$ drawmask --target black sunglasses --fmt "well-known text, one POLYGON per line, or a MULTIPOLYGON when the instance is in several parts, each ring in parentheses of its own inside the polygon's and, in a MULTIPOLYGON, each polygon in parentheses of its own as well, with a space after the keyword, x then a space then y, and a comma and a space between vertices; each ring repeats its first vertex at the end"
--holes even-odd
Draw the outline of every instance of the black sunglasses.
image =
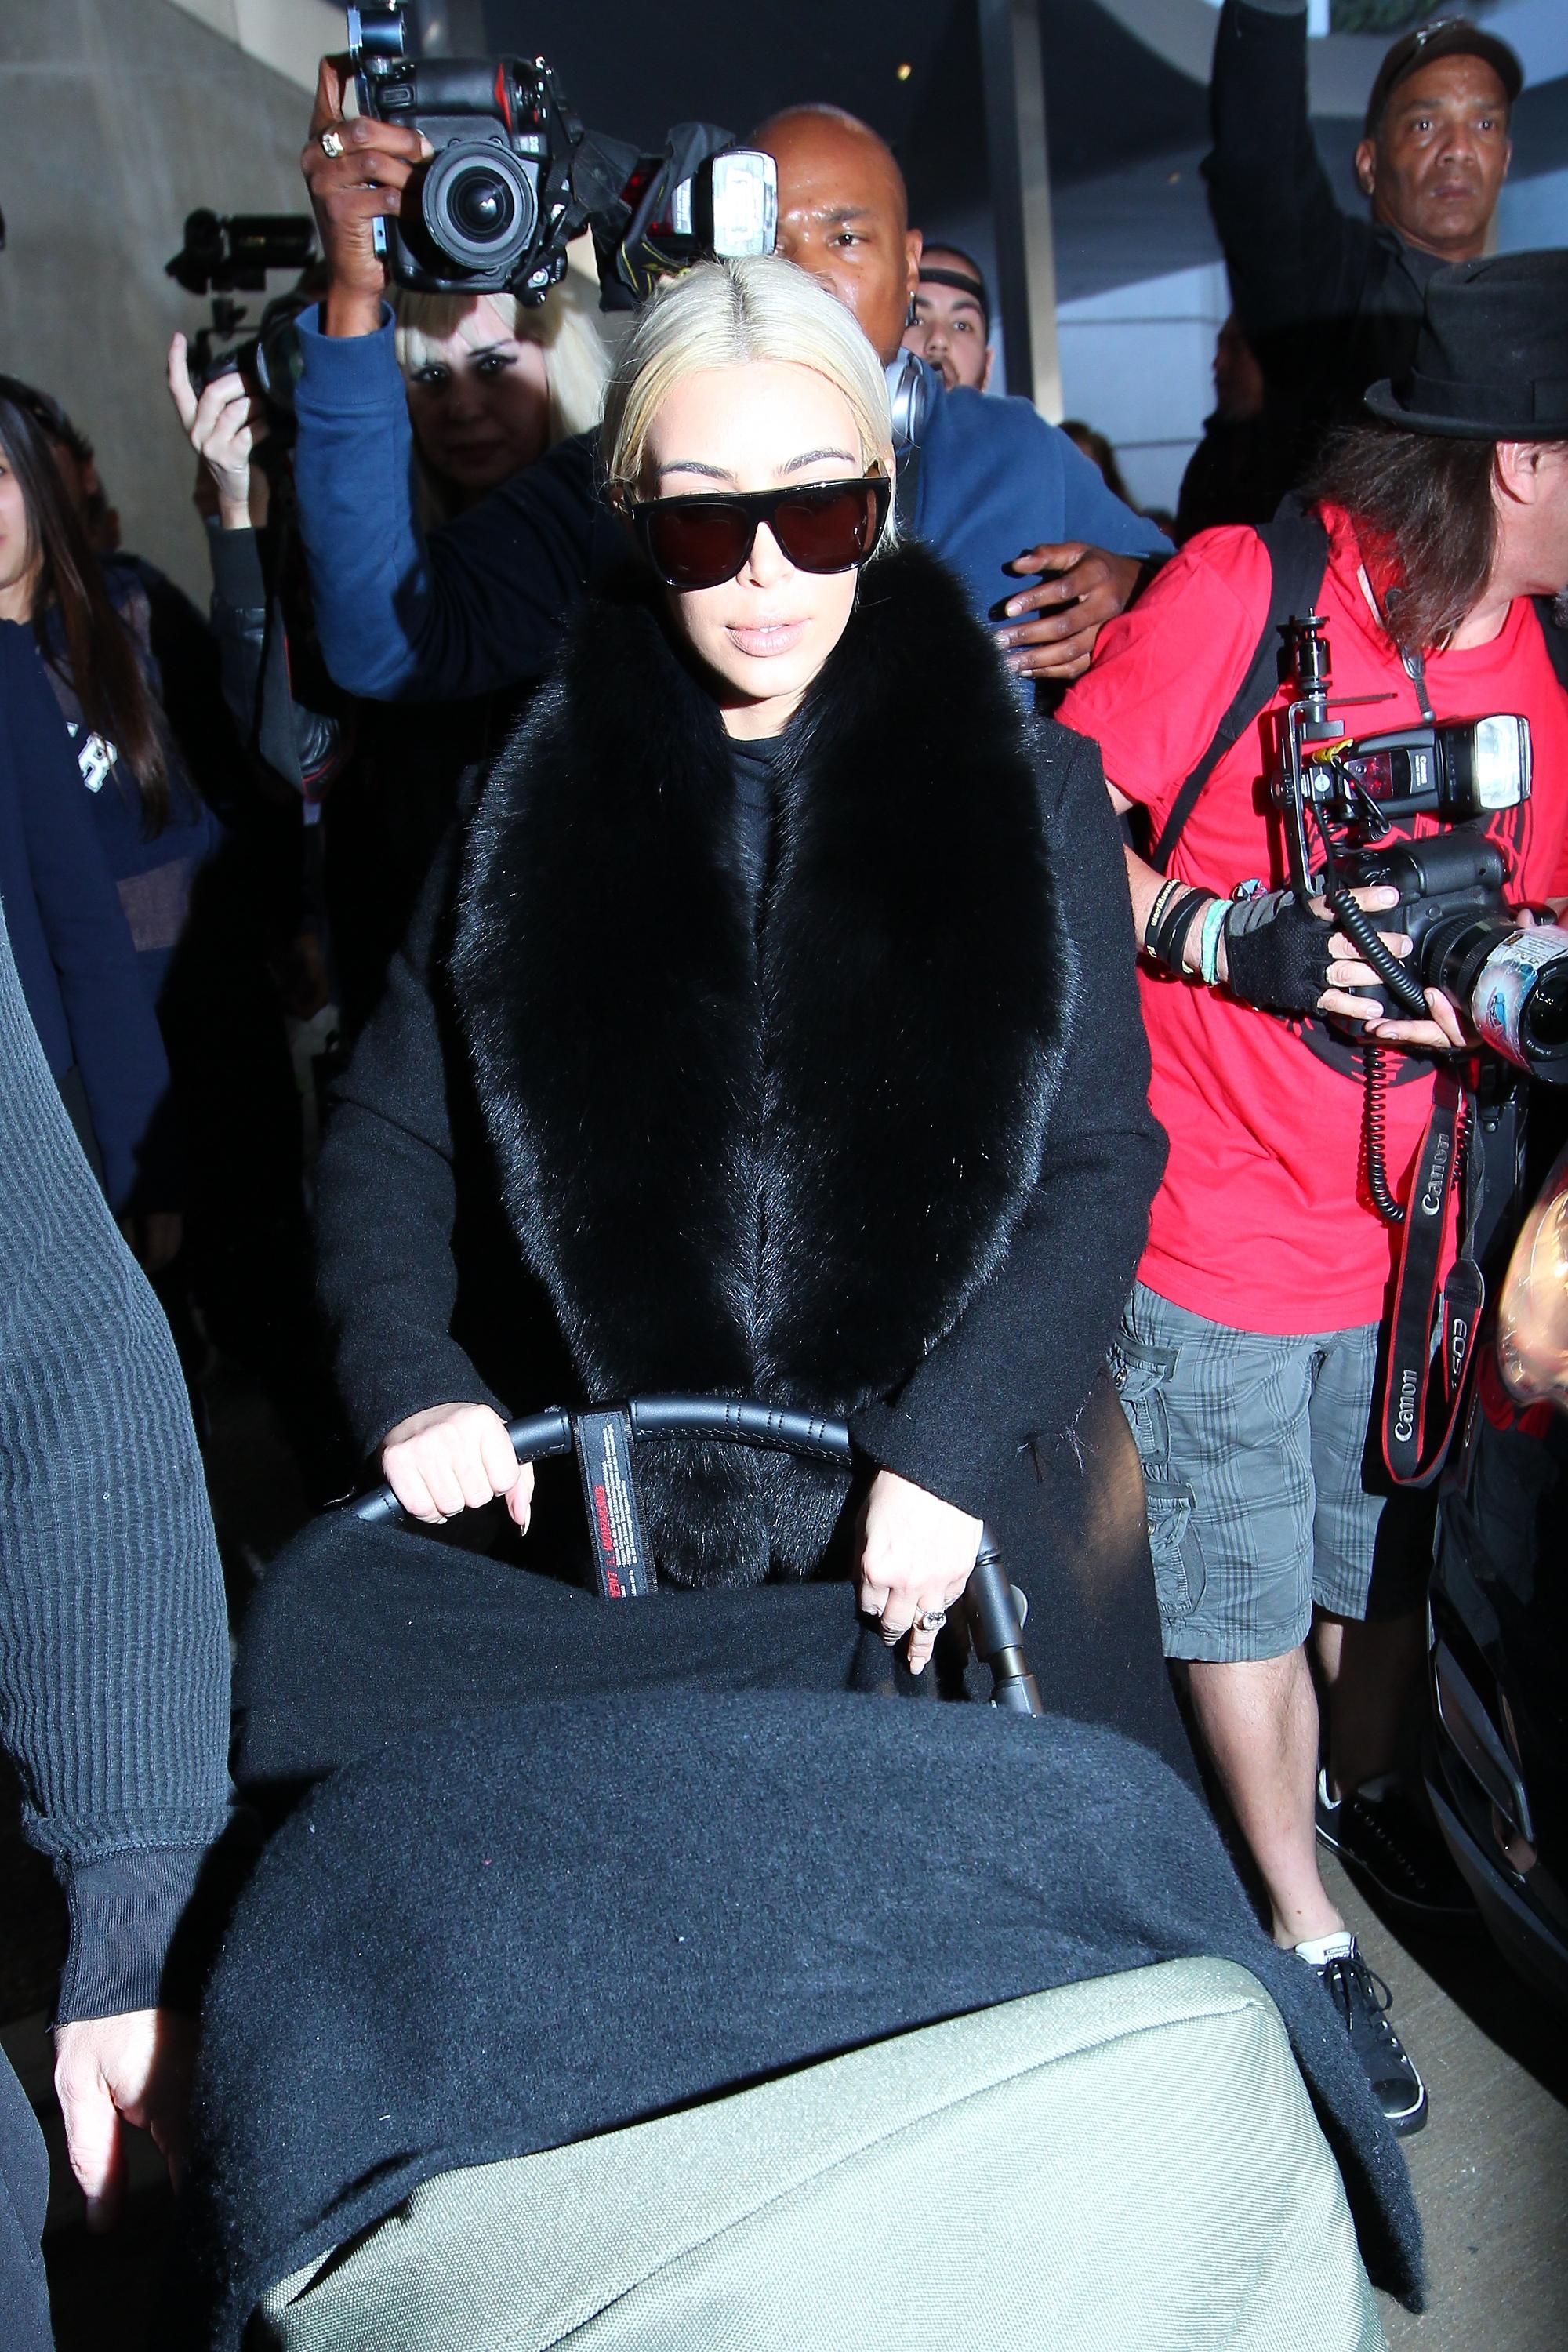
POLYGON ((798 570, 822 575, 861 566, 875 551, 886 520, 891 487, 885 477, 867 477, 753 493, 703 493, 629 504, 626 509, 656 572, 670 588, 690 591, 708 589, 737 576, 750 557, 759 526, 766 522, 787 561, 798 570))

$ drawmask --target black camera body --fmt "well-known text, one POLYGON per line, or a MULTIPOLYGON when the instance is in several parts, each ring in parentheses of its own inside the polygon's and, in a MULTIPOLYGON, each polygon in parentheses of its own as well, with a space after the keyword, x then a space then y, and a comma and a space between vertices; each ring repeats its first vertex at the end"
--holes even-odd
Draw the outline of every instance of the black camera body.
POLYGON ((1507 868, 1500 850, 1482 835, 1458 827, 1452 831, 1342 853, 1338 873, 1347 887, 1394 887, 1400 892, 1400 906, 1387 917, 1378 916, 1378 928, 1403 930, 1412 940, 1411 966, 1423 984, 1456 993, 1444 975, 1455 943, 1479 925, 1508 928, 1503 893, 1507 868))
POLYGON ((191 340, 186 365, 196 394, 221 376, 237 372, 254 392, 288 416, 300 362, 295 320, 306 298, 297 292, 279 296, 265 305, 256 331, 242 334, 248 310, 232 299, 236 291, 264 292, 269 270, 304 274, 316 257, 314 223, 310 215, 239 215, 225 216, 205 207, 186 216, 183 247, 165 266, 165 273, 192 294, 211 296, 211 320, 191 340))
POLYGON ((513 57, 491 60, 427 58, 360 75, 361 103, 364 112, 421 132, 437 152, 411 180, 400 217, 385 224, 385 254, 396 281, 413 289, 439 293, 510 291, 538 299, 566 268, 566 239, 582 222, 574 216, 573 163, 584 133, 566 106, 547 65, 513 57))
POLYGON ((540 301, 565 271, 569 240, 592 229, 605 310, 636 307, 662 278, 705 259, 771 253, 776 229, 776 171, 771 157, 734 146, 729 132, 703 122, 677 125, 658 156, 584 129, 544 58, 410 58, 403 0, 349 7, 349 42, 362 112, 422 134, 436 152, 410 178, 397 218, 375 223, 376 243, 398 284, 416 291, 476 294, 508 292, 525 301, 540 301))

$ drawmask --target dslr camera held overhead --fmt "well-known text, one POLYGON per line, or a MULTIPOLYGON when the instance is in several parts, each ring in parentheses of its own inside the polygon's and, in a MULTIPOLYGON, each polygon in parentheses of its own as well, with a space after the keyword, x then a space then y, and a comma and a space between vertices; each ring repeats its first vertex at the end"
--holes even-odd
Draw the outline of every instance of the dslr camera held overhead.
POLYGON ((569 241, 588 230, 594 236, 605 309, 629 308, 646 297, 658 278, 703 259, 752 257, 773 250, 777 209, 776 171, 772 157, 735 146, 729 131, 700 123, 676 125, 661 155, 646 156, 630 145, 584 129, 546 59, 409 58, 403 0, 347 9, 349 40, 362 112, 421 133, 435 152, 409 184, 400 218, 377 226, 378 242, 398 283, 417 290, 454 293, 510 292, 526 301, 539 301, 565 271, 569 241))

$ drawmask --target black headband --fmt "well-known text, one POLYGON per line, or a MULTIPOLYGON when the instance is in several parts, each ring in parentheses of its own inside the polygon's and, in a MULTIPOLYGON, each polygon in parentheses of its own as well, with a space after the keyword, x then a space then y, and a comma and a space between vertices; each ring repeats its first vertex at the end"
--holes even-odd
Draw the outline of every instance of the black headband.
POLYGON ((937 267, 927 267, 922 263, 920 272, 920 282, 940 284, 970 295, 979 305, 988 330, 990 321, 990 308, 984 286, 979 278, 959 271, 937 267))

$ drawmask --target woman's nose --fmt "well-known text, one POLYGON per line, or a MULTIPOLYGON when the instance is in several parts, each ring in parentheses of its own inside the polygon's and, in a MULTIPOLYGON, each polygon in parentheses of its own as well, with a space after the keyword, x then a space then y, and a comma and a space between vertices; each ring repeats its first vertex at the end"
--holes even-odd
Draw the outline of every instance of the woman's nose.
POLYGON ((742 576, 750 583, 761 587, 770 586, 781 579, 793 568, 768 523, 763 521, 758 527, 748 561, 742 576))

